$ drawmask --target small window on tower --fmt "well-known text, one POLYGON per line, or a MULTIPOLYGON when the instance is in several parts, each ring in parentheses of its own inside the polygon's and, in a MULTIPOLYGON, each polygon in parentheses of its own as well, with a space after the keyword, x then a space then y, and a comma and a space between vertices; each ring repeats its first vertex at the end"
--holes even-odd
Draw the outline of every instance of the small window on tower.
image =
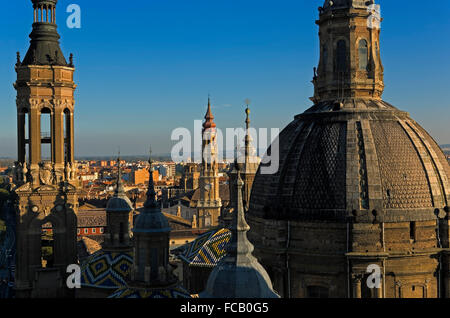
POLYGON ((367 41, 363 39, 359 41, 359 69, 362 70, 367 70, 368 64, 368 46, 367 41))

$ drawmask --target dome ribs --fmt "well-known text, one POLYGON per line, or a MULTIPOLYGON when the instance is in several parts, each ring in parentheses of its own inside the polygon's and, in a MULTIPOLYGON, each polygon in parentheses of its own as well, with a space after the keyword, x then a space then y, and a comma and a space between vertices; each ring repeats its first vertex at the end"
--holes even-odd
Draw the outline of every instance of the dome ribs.
MULTIPOLYGON (((258 211, 257 215, 264 215, 268 216, 277 211, 274 211, 274 202, 276 198, 275 196, 277 192, 280 172, 284 163, 294 137, 302 125, 299 126, 299 121, 294 120, 279 134, 279 140, 288 140, 291 142, 279 143, 280 148, 279 150, 280 154, 279 158, 280 162, 280 168, 276 174, 271 175, 261 174, 260 170, 265 164, 261 162, 255 177, 254 184, 256 184, 256 189, 253 185, 251 196, 258 199, 251 200, 251 211, 258 211)), ((271 151, 271 147, 268 147, 267 153, 271 151)))
POLYGON ((295 199, 295 193, 294 195, 296 180, 296 173, 305 144, 316 124, 310 122, 305 124, 301 122, 295 131, 296 135, 290 147, 285 160, 286 164, 283 161, 282 169, 280 169, 280 176, 277 191, 277 198, 281 199, 281 205, 288 203, 292 204, 293 199, 295 199))
POLYGON ((446 177, 445 171, 437 155, 427 140, 410 122, 400 121, 402 126, 411 138, 420 156, 427 174, 431 192, 433 196, 433 202, 435 207, 440 207, 448 205, 447 197, 449 193, 447 175, 446 177))
POLYGON ((371 125, 378 156, 382 183, 384 207, 382 208, 389 209, 405 209, 433 207, 432 197, 430 192, 429 185, 422 162, 411 140, 398 121, 391 120, 389 121, 372 121, 371 125))

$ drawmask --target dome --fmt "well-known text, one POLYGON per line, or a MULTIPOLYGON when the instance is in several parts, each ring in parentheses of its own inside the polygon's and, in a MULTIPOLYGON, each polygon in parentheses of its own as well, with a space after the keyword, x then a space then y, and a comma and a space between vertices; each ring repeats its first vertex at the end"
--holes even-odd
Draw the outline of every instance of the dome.
POLYGON ((146 208, 137 216, 135 224, 133 230, 134 233, 146 233, 169 232, 171 229, 168 220, 160 210, 159 208, 155 207, 150 209, 146 208))
POLYGON ((118 172, 115 191, 114 190, 114 194, 108 201, 106 209, 107 212, 129 212, 133 210, 132 204, 130 200, 126 194, 124 188, 122 181, 122 172, 120 164, 120 156, 117 160, 118 172))
POLYGON ((341 220, 353 215, 361 222, 371 222, 376 218, 384 222, 409 221, 407 217, 397 215, 406 213, 410 218, 435 219, 435 213, 448 206, 450 167, 443 152, 429 134, 406 113, 381 100, 348 99, 341 103, 320 102, 302 114, 297 116, 279 135, 280 165, 277 173, 272 175, 257 173, 253 186, 249 213, 254 216, 269 219, 306 220, 310 219, 331 220, 341 220))
POLYGON ((179 284, 172 287, 162 288, 153 288, 155 289, 147 288, 136 288, 124 287, 120 288, 116 291, 110 296, 107 298, 120 298, 125 299, 129 298, 150 299, 161 299, 184 298, 192 298, 190 294, 179 284))
POLYGON ((220 264, 220 270, 213 270, 209 278, 205 291, 199 294, 199 298, 280 298, 272 289, 272 284, 268 275, 262 266, 256 260, 255 259, 251 265, 245 266, 241 265, 237 267, 235 263, 226 263, 220 264))
MULTIPOLYGON (((149 185, 147 193, 147 199, 142 210, 138 216, 137 216, 133 230, 134 233, 153 233, 170 232, 171 230, 169 223, 167 219, 162 212, 156 201, 156 194, 152 177, 152 173, 149 173, 149 185)), ((152 161, 149 159, 150 167, 149 172, 152 168, 152 161)))
POLYGON ((126 195, 124 196, 114 196, 108 200, 106 210, 112 212, 129 212, 133 210, 131 201, 129 199, 126 195))
POLYGON ((242 190, 243 182, 240 175, 239 166, 236 165, 238 174, 235 182, 236 188, 236 196, 235 211, 233 214, 233 221, 230 229, 231 235, 231 240, 226 247, 226 256, 222 258, 214 268, 209 276, 205 290, 199 294, 199 298, 276 298, 280 297, 273 291, 272 283, 268 274, 264 268, 252 254, 254 247, 247 238, 247 232, 250 228, 245 220, 243 203, 242 190))

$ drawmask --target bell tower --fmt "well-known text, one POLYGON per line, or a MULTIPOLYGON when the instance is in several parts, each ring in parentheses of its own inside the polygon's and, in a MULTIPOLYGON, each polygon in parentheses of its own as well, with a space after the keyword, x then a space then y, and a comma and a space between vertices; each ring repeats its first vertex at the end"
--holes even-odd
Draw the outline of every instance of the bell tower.
POLYGON ((55 15, 57 0, 33 0, 33 19, 30 46, 26 55, 22 61, 18 52, 16 65, 17 79, 14 85, 17 95, 18 160, 15 165, 15 184, 17 219, 17 246, 16 293, 18 297, 45 297, 68 296, 69 292, 65 287, 66 268, 70 264, 76 263, 76 236, 77 224, 76 213, 78 206, 79 182, 77 178, 74 157, 74 91, 76 87, 73 81, 74 68, 72 54, 67 62, 60 48, 55 15))
POLYGON ((379 6, 375 4, 373 0, 326 0, 323 7, 319 8, 319 20, 315 22, 319 27, 320 49, 320 59, 318 68, 314 70, 313 82, 315 87, 313 102, 318 103, 322 101, 339 101, 350 98, 369 99, 375 99, 380 100, 384 89, 383 74, 383 67, 380 55, 380 24, 381 20, 379 6))
POLYGON ((218 159, 216 133, 216 125, 214 122, 214 117, 212 113, 210 100, 208 97, 208 106, 203 125, 202 136, 202 160, 201 171, 199 180, 200 198, 197 205, 198 221, 198 227, 201 228, 214 227, 219 225, 219 218, 222 205, 219 192, 218 159))

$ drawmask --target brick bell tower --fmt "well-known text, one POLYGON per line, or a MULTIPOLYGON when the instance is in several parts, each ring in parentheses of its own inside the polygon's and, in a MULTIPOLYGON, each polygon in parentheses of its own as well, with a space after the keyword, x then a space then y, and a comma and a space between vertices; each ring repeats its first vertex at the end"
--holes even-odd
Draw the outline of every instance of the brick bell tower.
POLYGON ((202 160, 201 171, 199 180, 200 198, 197 205, 198 221, 198 228, 204 228, 219 226, 219 218, 222 205, 219 192, 218 159, 216 133, 216 125, 214 122, 214 117, 212 113, 210 100, 208 97, 208 106, 203 125, 202 136, 202 160))
POLYGON ((55 15, 57 0, 32 0, 34 12, 30 46, 22 62, 18 52, 16 65, 17 79, 14 85, 17 92, 18 161, 15 165, 15 179, 17 233, 16 288, 16 297, 66 297, 72 294, 66 288, 66 269, 69 264, 77 263, 76 242, 78 196, 80 189, 74 158, 74 91, 76 87, 73 81, 74 68, 72 54, 67 62, 60 48, 55 15))

